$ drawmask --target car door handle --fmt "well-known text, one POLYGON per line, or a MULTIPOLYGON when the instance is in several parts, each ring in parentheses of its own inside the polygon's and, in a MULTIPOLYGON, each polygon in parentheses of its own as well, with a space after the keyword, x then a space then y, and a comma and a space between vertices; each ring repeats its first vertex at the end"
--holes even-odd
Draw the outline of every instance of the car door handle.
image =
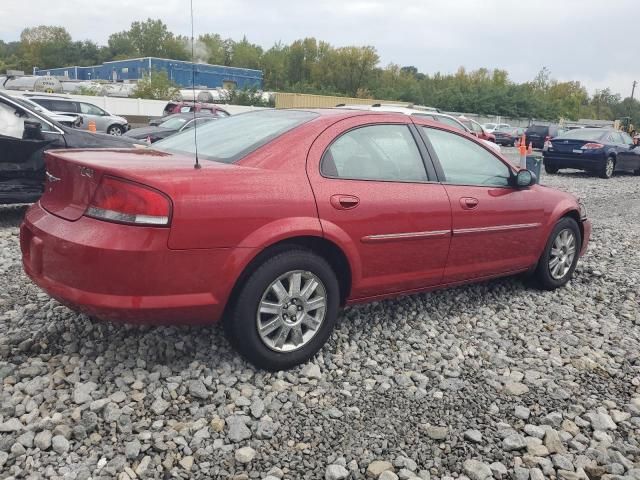
POLYGON ((361 200, 358 197, 350 195, 332 195, 330 201, 331 205, 335 208, 339 210, 347 210, 352 209, 358 206, 361 200))
POLYGON ((479 200, 475 198, 471 197, 464 197, 460 199, 460 201, 461 207, 466 210, 472 210, 476 208, 479 204, 479 200))

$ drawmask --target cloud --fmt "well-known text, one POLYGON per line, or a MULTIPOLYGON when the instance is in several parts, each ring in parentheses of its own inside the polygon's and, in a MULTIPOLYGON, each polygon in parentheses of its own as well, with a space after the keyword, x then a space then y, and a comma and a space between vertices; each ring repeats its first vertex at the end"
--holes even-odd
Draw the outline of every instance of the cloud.
MULTIPOLYGON (((416 66, 424 73, 453 72, 460 66, 472 69, 481 67, 506 69, 515 81, 529 81, 544 65, 550 69, 555 79, 581 81, 591 91, 608 86, 624 96, 628 95, 637 70, 635 60, 637 53, 633 42, 628 40, 635 32, 637 0, 617 0, 614 7, 597 0, 540 0, 525 2, 505 0, 458 0, 451 2, 436 0, 312 0, 235 0, 231 2, 213 2, 209 0, 194 0, 197 33, 217 33, 237 40, 246 35, 249 40, 267 48, 279 41, 290 42, 296 39, 313 36, 336 45, 372 45, 377 48, 383 65, 391 62, 416 66)), ((24 27, 42 24, 64 25, 75 39, 91 39, 104 45, 111 33, 127 29, 131 22, 148 18, 161 18, 175 34, 190 35, 189 1, 182 0, 66 0, 51 7, 51 0, 29 0, 27 9, 24 0, 0 0, 0 39, 15 41, 24 27)))

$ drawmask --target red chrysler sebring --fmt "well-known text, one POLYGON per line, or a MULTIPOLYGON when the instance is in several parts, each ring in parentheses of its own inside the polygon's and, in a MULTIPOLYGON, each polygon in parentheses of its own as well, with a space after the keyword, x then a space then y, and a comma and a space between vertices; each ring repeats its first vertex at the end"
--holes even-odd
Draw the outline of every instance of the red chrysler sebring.
POLYGON ((307 361, 328 339, 341 306, 530 271, 534 272, 544 289, 560 287, 572 277, 579 256, 585 251, 592 228, 583 208, 574 196, 535 184, 531 172, 519 170, 471 136, 435 122, 398 114, 333 109, 313 111, 267 110, 240 115, 210 123, 197 130, 200 169, 195 167, 194 132, 184 132, 145 149, 57 151, 46 154, 47 182, 43 198, 28 211, 20 232, 24 269, 34 282, 64 304, 98 318, 134 323, 204 324, 222 320, 231 341, 245 357, 260 368, 283 369, 307 361))

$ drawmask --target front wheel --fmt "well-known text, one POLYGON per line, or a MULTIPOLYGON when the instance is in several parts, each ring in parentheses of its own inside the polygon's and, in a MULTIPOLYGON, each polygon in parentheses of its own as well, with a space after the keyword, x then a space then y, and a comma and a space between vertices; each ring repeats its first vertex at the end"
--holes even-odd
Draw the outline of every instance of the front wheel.
POLYGON ((544 166, 546 174, 554 174, 558 173, 559 169, 558 167, 553 166, 545 164, 544 166))
POLYGON ((565 217, 560 220, 554 228, 549 238, 542 255, 539 260, 535 275, 541 287, 547 290, 553 290, 566 284, 571 278, 576 267, 581 247, 581 237, 580 230, 576 221, 571 218, 565 217))
POLYGON ((290 368, 306 361, 318 352, 328 339, 337 318, 339 306, 339 286, 335 273, 324 259, 310 251, 297 249, 281 253, 265 261, 252 273, 242 287, 225 322, 225 329, 230 341, 244 357, 257 367, 269 370, 281 370, 290 368))
POLYGON ((601 178, 608 179, 612 177, 614 173, 615 169, 615 159, 612 157, 607 157, 607 158, 604 164, 599 172, 599 175, 601 178))
POLYGON ((118 136, 122 136, 124 132, 124 128, 119 125, 113 125, 108 128, 107 132, 109 135, 118 136))

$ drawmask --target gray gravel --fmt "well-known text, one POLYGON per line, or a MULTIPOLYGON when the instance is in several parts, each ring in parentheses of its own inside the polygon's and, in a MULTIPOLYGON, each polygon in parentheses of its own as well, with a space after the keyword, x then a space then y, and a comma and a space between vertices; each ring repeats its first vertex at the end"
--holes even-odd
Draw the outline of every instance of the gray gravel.
POLYGON ((576 173, 542 177, 544 182, 583 196, 596 229, 590 251, 580 263, 574 280, 566 288, 552 292, 537 292, 520 279, 509 279, 351 308, 344 312, 330 342, 312 362, 289 372, 273 374, 255 370, 231 350, 219 328, 128 327, 92 321, 59 305, 31 284, 21 271, 17 234, 23 207, 5 207, 0 212, 0 478, 101 479, 165 478, 306 479, 468 479, 506 478, 527 479, 640 479, 640 178, 624 175, 607 181, 576 173))

